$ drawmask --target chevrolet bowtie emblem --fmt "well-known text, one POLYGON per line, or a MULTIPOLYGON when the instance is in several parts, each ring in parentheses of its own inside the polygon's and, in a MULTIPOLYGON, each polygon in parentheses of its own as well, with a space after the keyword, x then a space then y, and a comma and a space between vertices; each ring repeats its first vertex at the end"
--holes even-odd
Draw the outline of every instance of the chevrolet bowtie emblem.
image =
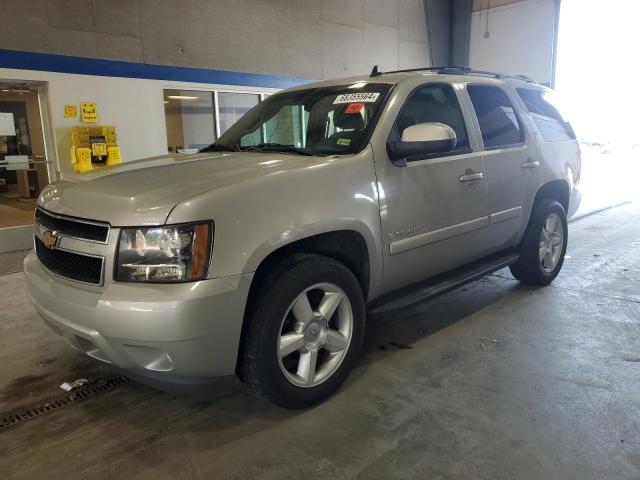
POLYGON ((59 237, 54 234, 56 233, 49 231, 44 231, 42 235, 42 241, 47 248, 52 249, 56 246, 59 237))

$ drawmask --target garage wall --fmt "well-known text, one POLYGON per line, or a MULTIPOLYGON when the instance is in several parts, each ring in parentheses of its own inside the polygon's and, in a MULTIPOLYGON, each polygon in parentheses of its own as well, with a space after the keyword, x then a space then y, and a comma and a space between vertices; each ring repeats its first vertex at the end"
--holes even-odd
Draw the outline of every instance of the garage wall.
POLYGON ((78 120, 63 117, 64 105, 88 101, 97 102, 100 125, 116 125, 123 162, 166 153, 167 145, 163 89, 194 89, 268 93, 313 79, 329 78, 369 73, 374 64, 385 70, 429 65, 424 0, 5 0, 0 0, 3 21, 0 36, 0 79, 45 82, 52 140, 48 154, 63 178, 73 174, 70 162, 70 127, 80 124, 78 120))
POLYGON ((46 86, 45 105, 53 132, 53 147, 47 152, 49 159, 54 161, 56 171, 65 179, 73 175, 73 170, 70 160, 70 127, 80 125, 78 118, 65 118, 64 113, 65 104, 77 105, 82 101, 92 101, 97 103, 99 125, 114 125, 117 129, 119 146, 121 146, 123 162, 167 153, 167 143, 163 89, 216 89, 235 90, 245 92, 272 92, 277 90, 263 87, 236 87, 228 85, 204 84, 156 80, 85 75, 0 68, 0 79, 7 80, 44 82, 46 86))
MULTIPOLYGON (((472 15, 470 39, 470 67, 478 69, 526 75, 542 83, 551 83, 553 70, 555 9, 556 0, 526 0, 489 9, 474 11, 472 15)), ((490 4, 481 1, 474 4, 474 8, 479 4, 490 4)))
POLYGON ((385 70, 429 65, 423 0, 97 0, 0 0, 3 22, 0 31, 0 46, 5 49, 49 53, 132 62, 308 77, 316 79, 367 73, 375 63, 385 70))

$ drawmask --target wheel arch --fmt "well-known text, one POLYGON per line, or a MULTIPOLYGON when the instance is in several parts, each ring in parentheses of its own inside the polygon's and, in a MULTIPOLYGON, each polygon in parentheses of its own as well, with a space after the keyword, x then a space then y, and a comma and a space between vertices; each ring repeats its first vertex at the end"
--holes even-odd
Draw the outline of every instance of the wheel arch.
POLYGON ((354 230, 338 230, 313 235, 293 241, 278 248, 271 252, 259 263, 253 278, 249 295, 250 299, 256 289, 261 287, 263 281, 273 267, 289 256, 300 253, 323 255, 342 263, 351 270, 361 286, 365 299, 370 289, 371 276, 370 253, 366 241, 362 234, 354 230))
POLYGON ((533 205, 537 205, 541 200, 549 198, 557 200, 563 207, 567 215, 569 210, 570 190, 569 183, 563 179, 556 179, 543 184, 538 190, 535 197, 533 205))
POLYGON ((361 287, 366 301, 369 292, 371 280, 370 252, 365 239, 362 234, 354 230, 338 230, 313 235, 293 241, 276 249, 267 255, 259 264, 253 276, 246 303, 236 365, 238 373, 242 357, 243 346, 245 342, 246 330, 249 316, 252 314, 259 289, 263 286, 270 272, 284 259, 296 254, 313 254, 325 256, 343 264, 353 273, 361 287))

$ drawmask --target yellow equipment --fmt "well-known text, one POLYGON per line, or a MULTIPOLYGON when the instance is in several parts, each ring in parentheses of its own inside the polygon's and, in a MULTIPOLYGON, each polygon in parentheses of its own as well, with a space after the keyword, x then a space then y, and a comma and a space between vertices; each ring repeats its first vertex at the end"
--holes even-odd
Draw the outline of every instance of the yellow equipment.
POLYGON ((109 166, 121 163, 121 155, 117 140, 116 130, 114 126, 105 126, 83 127, 76 126, 71 128, 71 137, 72 141, 71 154, 71 160, 75 171, 81 173, 87 172, 97 167, 105 166, 109 166))

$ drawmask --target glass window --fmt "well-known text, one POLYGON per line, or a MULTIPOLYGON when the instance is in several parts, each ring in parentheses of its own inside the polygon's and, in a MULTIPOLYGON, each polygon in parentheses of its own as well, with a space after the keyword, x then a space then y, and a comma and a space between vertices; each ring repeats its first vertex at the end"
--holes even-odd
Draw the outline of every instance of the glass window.
MULTIPOLYGON (((0 228, 27 225, 33 223, 35 203, 39 194, 49 182, 49 163, 45 157, 45 144, 44 131, 41 114, 39 94, 23 84, 1 83, 0 88, 0 149, 0 228)), ((0 230, 0 245, 5 241, 10 250, 14 244, 13 239, 18 237, 14 235, 4 237, 0 230)))
POLYGON ((528 89, 517 89, 517 92, 531 115, 545 141, 549 142, 571 140, 575 139, 575 135, 571 127, 564 120, 552 102, 552 98, 550 92, 528 89))
POLYGON ((496 148, 512 146, 523 143, 524 137, 522 129, 513 107, 507 95, 502 89, 497 87, 472 85, 467 87, 479 124, 485 148, 496 148))
POLYGON ((260 99, 259 95, 255 94, 236 93, 226 92, 220 92, 218 95, 218 106, 220 118, 220 135, 224 134, 231 126, 253 107, 259 103, 260 99))
POLYGON ((207 146, 216 138, 215 131, 215 112, 212 92, 176 90, 164 90, 165 114, 168 150, 170 152, 196 151, 207 146))
POLYGON ((420 87, 412 93, 402 109, 391 132, 389 141, 399 141, 402 137, 402 132, 408 127, 421 123, 442 123, 451 127, 456 132, 457 142, 454 151, 468 150, 469 146, 468 137, 459 103, 453 90, 450 85, 433 84, 420 87))
POLYGON ((251 110, 229 129, 210 150, 230 150, 245 149, 255 151, 280 151, 305 155, 351 154, 359 152, 365 145, 376 116, 379 112, 391 85, 359 82, 352 85, 342 85, 298 90, 271 95, 251 110))
POLYGON ((252 132, 247 133, 241 137, 241 141, 240 146, 254 146, 262 143, 271 144, 275 143, 289 145, 299 148, 305 147, 306 143, 303 133, 304 131, 304 125, 308 120, 308 113, 301 105, 285 105, 270 119, 265 122, 252 132))

